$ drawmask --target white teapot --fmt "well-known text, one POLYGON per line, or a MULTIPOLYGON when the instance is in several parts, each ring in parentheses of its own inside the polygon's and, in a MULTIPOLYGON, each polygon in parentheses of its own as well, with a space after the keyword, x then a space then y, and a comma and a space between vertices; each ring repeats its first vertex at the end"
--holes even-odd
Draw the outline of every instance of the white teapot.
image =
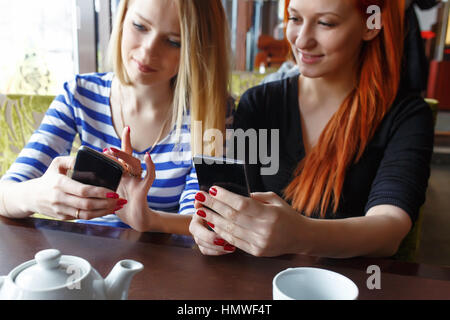
POLYGON ((35 255, 35 259, 24 263, 16 267, 6 276, 0 277, 0 299, 17 300, 73 300, 108 299, 127 299, 129 286, 133 276, 144 268, 142 264, 132 260, 123 260, 118 262, 104 280, 97 271, 85 260, 79 257, 62 255, 57 249, 48 249, 39 252, 35 255))

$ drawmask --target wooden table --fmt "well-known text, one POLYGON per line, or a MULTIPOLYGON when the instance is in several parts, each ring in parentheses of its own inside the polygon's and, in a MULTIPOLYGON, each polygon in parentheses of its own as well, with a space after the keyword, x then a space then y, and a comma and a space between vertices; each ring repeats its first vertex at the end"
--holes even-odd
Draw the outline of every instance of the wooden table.
POLYGON ((12 220, 0 217, 0 275, 6 275, 17 265, 34 258, 35 253, 41 250, 51 248, 59 249, 62 254, 84 257, 104 278, 118 261, 124 259, 134 259, 144 264, 144 270, 134 277, 129 292, 129 299, 220 300, 272 300, 272 279, 279 272, 289 267, 310 266, 329 269, 341 273, 354 281, 360 290, 359 299, 450 299, 450 268, 401 262, 388 259, 336 259, 320 258, 301 255, 290 255, 274 258, 257 258, 240 251, 229 255, 219 257, 203 256, 195 247, 191 237, 153 233, 139 233, 133 230, 38 219, 12 220), (370 265, 378 265, 381 270, 381 289, 368 289, 367 281, 371 274, 366 272, 370 265))

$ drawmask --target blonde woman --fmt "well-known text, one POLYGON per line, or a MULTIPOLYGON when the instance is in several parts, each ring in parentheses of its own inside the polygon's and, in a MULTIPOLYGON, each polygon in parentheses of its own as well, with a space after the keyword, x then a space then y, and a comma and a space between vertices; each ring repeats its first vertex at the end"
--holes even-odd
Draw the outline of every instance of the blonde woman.
POLYGON ((35 212, 61 219, 79 219, 87 223, 104 223, 116 226, 130 226, 139 231, 155 231, 182 234, 189 234, 188 228, 194 208, 193 203, 198 184, 192 162, 191 142, 196 152, 213 154, 215 149, 190 135, 191 122, 201 121, 204 130, 215 128, 223 131, 225 127, 229 68, 226 18, 220 0, 121 0, 110 44, 110 55, 114 73, 79 75, 72 81, 65 84, 63 93, 57 97, 50 107, 41 125, 0 183, 0 215, 16 218, 26 217, 35 212), (117 159, 126 170, 117 192, 76 182, 64 175, 73 165, 74 159, 67 156, 74 138, 78 134, 83 144, 117 159))

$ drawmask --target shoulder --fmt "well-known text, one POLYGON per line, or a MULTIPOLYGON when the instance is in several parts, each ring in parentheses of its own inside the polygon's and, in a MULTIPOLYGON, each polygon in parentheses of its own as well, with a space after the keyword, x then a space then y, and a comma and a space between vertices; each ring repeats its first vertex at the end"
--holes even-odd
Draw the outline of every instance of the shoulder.
POLYGON ((113 73, 88 73, 86 74, 80 74, 76 75, 74 80, 72 81, 79 87, 86 87, 84 88, 97 87, 110 88, 111 86, 114 75, 113 73))
POLYGON ((287 99, 294 93, 295 96, 297 96, 296 92, 298 83, 298 76, 295 76, 272 82, 265 83, 251 88, 246 91, 242 96, 240 100, 239 109, 242 104, 248 104, 259 107, 264 106, 269 107, 275 104, 285 103, 289 102, 285 99, 287 99))
POLYGON ((421 127, 427 127, 432 128, 434 125, 433 114, 430 107, 421 96, 405 91, 400 91, 385 118, 383 122, 389 122, 392 126, 392 130, 403 124, 408 123, 418 125, 421 127))

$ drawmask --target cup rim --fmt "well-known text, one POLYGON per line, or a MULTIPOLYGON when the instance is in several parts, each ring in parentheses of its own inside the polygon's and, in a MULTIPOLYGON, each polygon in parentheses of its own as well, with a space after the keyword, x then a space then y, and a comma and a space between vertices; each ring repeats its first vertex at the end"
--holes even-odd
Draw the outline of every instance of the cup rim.
POLYGON ((312 267, 296 267, 292 268, 288 268, 284 270, 277 273, 273 279, 272 284, 273 291, 277 290, 280 293, 286 297, 291 299, 295 298, 290 297, 285 293, 281 290, 277 284, 277 281, 283 276, 287 274, 295 273, 300 270, 327 273, 342 279, 349 284, 349 288, 351 289, 351 294, 344 298, 339 300, 354 300, 358 299, 359 295, 359 289, 357 285, 349 278, 340 273, 330 270, 322 268, 312 267))

